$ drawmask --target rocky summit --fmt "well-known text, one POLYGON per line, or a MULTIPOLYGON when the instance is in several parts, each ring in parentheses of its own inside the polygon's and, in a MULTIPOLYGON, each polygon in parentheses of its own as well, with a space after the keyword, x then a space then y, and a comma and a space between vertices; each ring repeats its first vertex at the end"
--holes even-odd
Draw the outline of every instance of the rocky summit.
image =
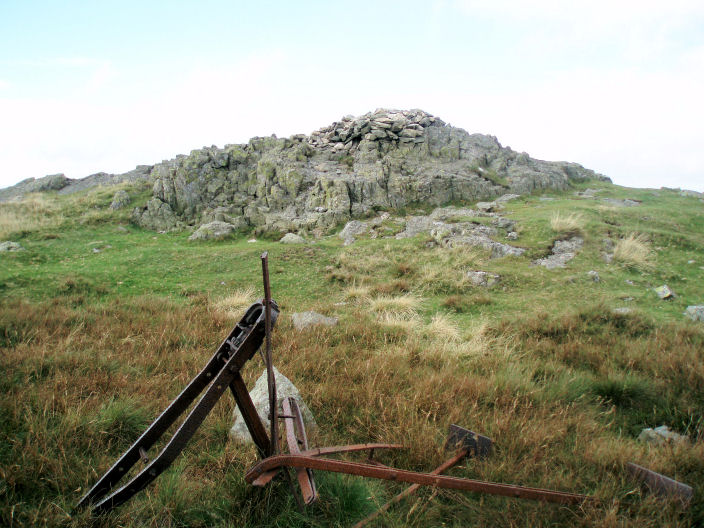
MULTIPOLYGON (((143 227, 159 231, 177 230, 218 221, 232 225, 234 229, 255 229, 260 232, 297 232, 319 235, 350 219, 365 216, 377 210, 396 209, 416 202, 438 206, 457 201, 477 201, 513 193, 520 194, 547 188, 564 189, 570 180, 599 179, 605 178, 575 163, 540 161, 502 146, 494 136, 471 134, 421 110, 406 111, 379 109, 358 117, 348 116, 309 135, 295 135, 288 138, 257 137, 244 144, 205 148, 151 166, 142 166, 127 175, 147 178, 153 185, 153 196, 145 205, 135 208, 132 215, 133 221, 143 227)), ((83 180, 61 180, 62 192, 70 188, 80 188, 83 180)), ((93 175, 92 181, 119 181, 121 176, 93 175)))

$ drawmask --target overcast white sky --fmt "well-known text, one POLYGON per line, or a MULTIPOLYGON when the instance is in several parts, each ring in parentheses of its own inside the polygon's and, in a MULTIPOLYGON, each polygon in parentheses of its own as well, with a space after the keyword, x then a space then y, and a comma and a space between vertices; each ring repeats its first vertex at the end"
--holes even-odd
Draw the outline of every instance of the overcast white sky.
POLYGON ((507 0, 304 2, 163 1, 67 2, 0 2, 0 187, 58 171, 76 179, 98 171, 123 172, 139 164, 151 164, 204 145, 246 142, 253 135, 308 133, 348 114, 361 114, 379 107, 424 109, 465 130, 496 135, 501 143, 541 159, 574 161, 611 177, 617 184, 641 187, 668 186, 704 190, 704 2, 690 0, 650 1, 583 0, 522 2, 507 0))

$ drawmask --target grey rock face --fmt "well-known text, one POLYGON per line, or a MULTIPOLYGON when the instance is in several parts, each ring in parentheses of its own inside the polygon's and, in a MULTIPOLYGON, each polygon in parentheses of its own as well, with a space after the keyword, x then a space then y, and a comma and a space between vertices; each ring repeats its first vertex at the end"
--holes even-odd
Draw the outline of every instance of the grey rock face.
POLYGON ((214 221, 209 223, 201 225, 189 238, 189 240, 220 240, 232 235, 237 230, 236 226, 225 222, 218 221, 214 221))
MULTIPOLYGON (((399 208, 414 203, 426 203, 437 206, 456 200, 472 201, 504 196, 503 202, 517 195, 545 188, 565 189, 569 181, 603 177, 576 164, 536 160, 503 147, 494 137, 474 134, 446 125, 442 120, 420 110, 403 111, 381 109, 358 117, 347 117, 308 136, 253 138, 245 145, 204 148, 154 166, 151 172, 154 198, 168 205, 178 221, 190 225, 202 224, 217 207, 228 207, 232 216, 241 217, 247 225, 262 231, 296 232, 302 230, 324 233, 339 224, 379 209, 399 208)), ((154 223, 148 212, 144 221, 136 220, 146 227, 154 223)))
POLYGON ((686 307, 685 315, 691 319, 697 321, 704 322, 704 305, 695 305, 686 307))
POLYGON ((288 233, 278 242, 285 244, 304 244, 306 239, 297 234, 292 233, 288 233))
POLYGON ((110 208, 114 210, 122 209, 123 208, 130 204, 131 200, 129 194, 124 190, 120 190, 116 192, 110 205, 110 208))
POLYGON ((667 285, 663 285, 653 289, 661 300, 666 300, 675 299, 676 295, 667 285))
MULTIPOLYGON (((307 432, 311 432, 317 425, 311 412, 303 400, 298 390, 289 379, 282 374, 274 366, 274 371, 277 393, 277 404, 280 412, 283 399, 291 397, 297 400, 307 432)), ((268 432, 270 427, 269 412, 269 399, 266 370, 265 369, 255 383, 254 387, 250 393, 250 397, 265 428, 268 432)), ((239 410, 236 406, 233 415, 234 423, 230 431, 230 437, 235 440, 246 443, 254 443, 239 410)))
POLYGON ((156 231, 169 231, 183 229, 184 225, 174 213, 170 206, 166 203, 152 197, 147 203, 147 206, 143 208, 134 208, 132 215, 132 221, 139 224, 148 229, 156 231))
POLYGON ((0 243, 0 252, 8 252, 23 251, 24 249, 20 244, 12 241, 4 241, 0 243))
POLYGON ((583 245, 584 241, 581 237, 574 236, 566 240, 559 240, 554 243, 552 250, 552 254, 545 258, 539 259, 535 261, 535 264, 543 266, 548 269, 563 268, 565 267, 566 263, 574 258, 583 245))
POLYGON ((292 319, 294 326, 297 330, 302 330, 312 326, 320 325, 327 326, 334 326, 338 324, 338 319, 334 317, 328 317, 312 311, 305 312, 292 314, 292 319))
POLYGON ((668 426, 663 425, 655 428, 646 428, 642 430, 638 437, 638 440, 648 443, 656 445, 677 444, 688 443, 688 438, 684 435, 682 435, 670 430, 668 426))
POLYGON ((500 276, 496 274, 483 271, 468 271, 467 276, 472 284, 479 287, 490 287, 496 285, 500 280, 500 276))

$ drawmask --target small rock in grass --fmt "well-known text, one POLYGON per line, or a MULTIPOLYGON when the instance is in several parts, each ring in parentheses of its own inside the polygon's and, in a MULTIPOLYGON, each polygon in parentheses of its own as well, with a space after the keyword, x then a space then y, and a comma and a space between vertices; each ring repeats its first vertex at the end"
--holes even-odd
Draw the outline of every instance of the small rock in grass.
POLYGON ((686 263, 691 264, 695 264, 695 260, 691 260, 691 259, 686 263))
POLYGON ((635 284, 634 283, 632 280, 627 279, 625 280, 626 284, 631 285, 631 286, 635 284))
POLYGON ((15 242, 9 241, 0 242, 0 252, 8 252, 23 251, 24 249, 20 244, 15 242))
POLYGON ((112 201, 109 207, 114 210, 122 209, 123 208, 130 204, 131 200, 129 194, 124 190, 120 190, 115 193, 112 201))
POLYGON ((661 445, 672 444, 676 445, 688 442, 688 438, 684 435, 682 435, 670 430, 668 426, 663 425, 655 428, 644 428, 638 437, 638 440, 656 445, 661 445))
POLYGON ((614 314, 625 315, 632 313, 632 309, 628 307, 617 307, 619 308, 614 308, 612 311, 614 314))
POLYGON ((490 287, 498 283, 500 279, 499 275, 483 271, 468 271, 467 276, 472 284, 479 287, 490 287))
POLYGON ((97 248, 92 248, 92 252, 95 253, 100 253, 101 251, 101 249, 97 248))
MULTIPOLYGON (((288 378, 283 375, 274 366, 274 372, 279 412, 281 412, 281 403, 284 398, 292 397, 297 400, 308 434, 317 427, 314 417, 302 398, 299 391, 288 378)), ((266 369, 264 370, 250 393, 251 399, 266 430, 269 431, 269 398, 266 369)), ((234 423, 230 431, 230 438, 247 443, 253 443, 251 436, 239 410, 236 406, 233 413, 234 423)))
POLYGON ((328 317, 312 311, 305 312, 292 314, 292 318, 294 326, 297 330, 302 330, 311 326, 317 325, 330 326, 334 326, 338 324, 338 319, 334 317, 328 317))
POLYGON ((668 300, 676 298, 676 294, 666 285, 661 286, 653 289, 661 300, 668 300))
POLYGON ((250 239, 246 242, 250 243, 254 243, 258 241, 255 239, 250 239))
POLYGON ((202 225, 187 239, 191 241, 198 240, 218 240, 226 238, 234 234, 237 228, 235 225, 226 222, 218 221, 214 221, 202 225))
POLYGON ((600 282, 600 277, 597 271, 593 270, 591 270, 587 272, 587 275, 595 282, 600 282))
POLYGON ((516 240, 518 239, 518 235, 517 233, 512 231, 513 232, 509 232, 506 236, 506 239, 511 240, 516 240))
POLYGON ((697 321, 704 322, 704 305, 695 305, 691 306, 688 306, 685 311, 684 314, 692 320, 697 321))
POLYGON ((287 244, 304 244, 305 240, 300 235, 293 233, 287 233, 280 241, 280 243, 287 244))

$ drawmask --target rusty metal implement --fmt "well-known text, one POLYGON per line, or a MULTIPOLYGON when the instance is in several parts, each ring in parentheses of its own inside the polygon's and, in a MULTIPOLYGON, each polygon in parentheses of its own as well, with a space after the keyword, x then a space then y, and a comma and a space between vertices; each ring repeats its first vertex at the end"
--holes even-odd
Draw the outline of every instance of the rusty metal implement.
MULTIPOLYGON (((171 403, 163 412, 118 460, 78 502, 77 509, 91 505, 94 513, 104 513, 123 503, 143 489, 168 467, 180 453, 224 392, 229 387, 242 414, 252 437, 260 452, 268 455, 271 451, 270 440, 253 404, 240 372, 244 364, 253 357, 265 337, 265 306, 262 300, 251 305, 247 311, 202 370, 171 403), (110 494, 113 489, 137 462, 147 457, 146 453, 189 407, 202 392, 203 395, 159 454, 155 457, 125 485, 110 494)), ((275 323, 279 313, 278 305, 271 300, 271 325, 275 323)))

